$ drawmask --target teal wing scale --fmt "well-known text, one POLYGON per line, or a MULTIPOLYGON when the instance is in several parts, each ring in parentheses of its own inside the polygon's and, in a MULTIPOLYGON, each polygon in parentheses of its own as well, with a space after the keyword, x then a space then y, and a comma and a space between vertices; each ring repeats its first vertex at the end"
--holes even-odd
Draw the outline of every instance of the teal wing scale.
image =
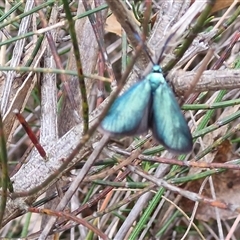
POLYGON ((163 145, 167 148, 177 153, 186 153, 191 151, 193 143, 192 142, 192 137, 189 128, 173 93, 171 89, 164 80, 156 89, 153 95, 152 111, 151 116, 149 120, 149 124, 155 138, 163 145))
POLYGON ((100 130, 108 132, 112 135, 128 135, 139 134, 148 131, 148 125, 149 107, 151 99, 151 86, 148 80, 144 80, 135 84, 128 90, 114 101, 107 114, 103 120, 100 125, 100 130))

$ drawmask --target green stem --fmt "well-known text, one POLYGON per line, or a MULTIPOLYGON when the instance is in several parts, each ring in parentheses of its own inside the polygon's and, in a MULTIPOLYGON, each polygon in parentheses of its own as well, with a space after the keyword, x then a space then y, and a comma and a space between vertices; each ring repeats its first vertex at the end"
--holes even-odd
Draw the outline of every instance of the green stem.
POLYGON ((88 131, 89 115, 89 109, 88 105, 87 96, 86 87, 83 75, 82 68, 80 53, 74 24, 75 23, 72 17, 71 12, 69 6, 69 4, 67 0, 63 0, 64 9, 66 14, 66 18, 67 18, 69 25, 69 30, 72 41, 74 51, 73 51, 75 56, 77 68, 79 82, 81 95, 82 99, 81 98, 82 108, 83 128, 83 134, 84 134, 88 131))

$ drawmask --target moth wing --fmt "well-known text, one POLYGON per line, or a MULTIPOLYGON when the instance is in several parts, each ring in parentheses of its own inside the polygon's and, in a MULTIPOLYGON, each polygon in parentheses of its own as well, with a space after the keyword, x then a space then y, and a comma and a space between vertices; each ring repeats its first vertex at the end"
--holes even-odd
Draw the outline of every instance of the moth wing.
POLYGON ((186 153, 191 151, 193 143, 192 142, 192 137, 189 128, 176 99, 171 89, 165 81, 155 90, 153 97, 152 114, 150 123, 153 135, 162 145, 171 150, 177 153, 186 153))
POLYGON ((114 135, 128 135, 139 134, 147 131, 148 127, 149 106, 150 102, 151 94, 151 87, 149 81, 144 80, 140 82, 135 84, 128 90, 123 94, 116 99, 110 108, 107 114, 103 120, 100 125, 100 130, 108 132, 114 135))

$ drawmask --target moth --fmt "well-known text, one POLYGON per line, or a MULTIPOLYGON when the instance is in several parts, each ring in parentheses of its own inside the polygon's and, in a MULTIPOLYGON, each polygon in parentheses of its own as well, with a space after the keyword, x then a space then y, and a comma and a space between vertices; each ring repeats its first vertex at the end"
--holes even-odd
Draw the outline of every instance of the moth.
POLYGON ((160 66, 155 64, 152 69, 152 70, 142 81, 138 82, 132 86, 124 93, 115 100, 100 125, 101 130, 108 133, 113 136, 119 136, 123 135, 130 136, 145 133, 150 128, 154 137, 154 138, 167 149, 176 153, 187 153, 191 151, 193 145, 192 136, 190 130, 172 90, 169 86, 164 77, 160 66))

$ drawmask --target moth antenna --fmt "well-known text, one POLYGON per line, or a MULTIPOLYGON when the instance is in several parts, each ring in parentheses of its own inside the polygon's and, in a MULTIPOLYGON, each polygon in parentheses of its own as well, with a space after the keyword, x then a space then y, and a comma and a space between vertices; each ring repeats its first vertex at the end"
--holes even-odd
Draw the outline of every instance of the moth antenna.
MULTIPOLYGON (((143 47, 143 49, 146 53, 149 59, 153 65, 157 65, 156 64, 153 60, 148 50, 147 51, 147 47, 143 40, 145 38, 141 38, 139 34, 138 33, 128 21, 125 22, 129 25, 130 28, 133 32, 137 40, 142 43, 143 47)), ((169 35, 166 40, 163 47, 160 55, 158 59, 157 64, 159 65, 164 52, 165 52, 166 48, 167 48, 168 44, 171 40, 175 33, 176 33, 177 29, 169 35)))
POLYGON ((141 38, 139 34, 138 33, 128 21, 125 22, 128 24, 130 28, 133 32, 137 40, 143 45, 143 49, 147 55, 152 64, 155 65, 155 64, 150 54, 149 55, 149 50, 148 52, 147 47, 143 40, 145 38, 141 38))
POLYGON ((171 33, 166 40, 163 47, 157 62, 158 66, 159 65, 164 52, 165 52, 166 49, 168 44, 176 32, 177 31, 175 31, 171 33))

